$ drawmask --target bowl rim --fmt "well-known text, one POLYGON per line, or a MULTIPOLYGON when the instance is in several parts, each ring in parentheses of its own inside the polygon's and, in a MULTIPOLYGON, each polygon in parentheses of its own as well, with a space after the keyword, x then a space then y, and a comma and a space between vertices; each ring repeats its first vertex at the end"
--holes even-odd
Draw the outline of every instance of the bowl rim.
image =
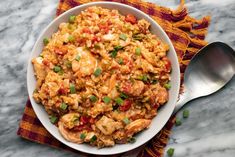
MULTIPOLYGON (((119 5, 125 8, 133 10, 134 12, 138 12, 143 15, 145 19, 147 19, 156 25, 157 28, 160 32, 166 39, 168 44, 173 52, 172 56, 173 55, 175 59, 176 64, 179 65, 176 52, 172 43, 166 33, 160 25, 148 15, 140 10, 128 5, 116 2, 88 2, 90 3, 83 4, 75 7, 63 13, 51 21, 47 26, 40 34, 37 39, 29 56, 27 70, 27 89, 29 96, 30 101, 37 117, 42 124, 51 135, 59 141, 66 145, 67 146, 74 149, 85 153, 99 155, 110 155, 122 153, 129 151, 141 146, 142 145, 147 142, 151 139, 164 127, 166 123, 169 119, 172 114, 176 104, 179 92, 180 87, 180 71, 179 66, 173 67, 176 72, 178 77, 173 79, 176 79, 176 85, 175 83, 176 90, 178 93, 175 94, 174 99, 174 107, 167 117, 163 122, 164 124, 158 132, 156 132, 151 136, 146 137, 145 141, 140 142, 134 146, 123 149, 120 151, 116 151, 113 149, 114 151, 100 152, 97 148, 97 151, 86 150, 78 149, 79 148, 72 146, 74 145, 67 144, 70 142, 66 142, 61 140, 57 137, 56 136, 52 130, 50 130, 48 124, 42 120, 39 112, 37 112, 35 105, 38 105, 34 100, 30 91, 30 86, 31 86, 29 82, 31 75, 30 70, 31 60, 33 56, 33 54, 37 49, 37 45, 39 44, 40 40, 44 35, 48 29, 54 25, 54 23, 64 16, 65 16, 78 9, 85 7, 85 8, 96 5, 103 4, 119 5)), ((116 146, 114 144, 113 148, 116 146)), ((60 136, 63 138, 61 134, 60 136)))

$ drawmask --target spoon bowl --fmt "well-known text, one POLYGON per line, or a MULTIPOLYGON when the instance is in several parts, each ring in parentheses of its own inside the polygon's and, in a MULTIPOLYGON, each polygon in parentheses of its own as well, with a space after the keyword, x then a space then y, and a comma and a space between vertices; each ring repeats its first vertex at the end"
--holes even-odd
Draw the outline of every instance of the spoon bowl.
POLYGON ((233 49, 226 44, 221 42, 214 42, 209 44, 203 48, 193 57, 185 71, 184 78, 184 93, 180 96, 180 100, 177 103, 174 112, 175 113, 187 103, 187 102, 196 98, 209 95, 217 91, 227 84, 231 80, 235 73, 235 53, 233 49))

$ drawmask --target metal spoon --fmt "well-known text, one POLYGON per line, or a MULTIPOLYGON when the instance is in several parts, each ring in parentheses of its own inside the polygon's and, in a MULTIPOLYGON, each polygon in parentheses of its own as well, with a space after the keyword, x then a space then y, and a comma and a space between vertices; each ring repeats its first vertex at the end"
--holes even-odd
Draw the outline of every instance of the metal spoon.
POLYGON ((231 80, 235 73, 235 53, 233 49, 226 44, 221 42, 214 42, 209 44, 200 50, 192 59, 186 69, 184 76, 184 93, 180 97, 179 101, 178 101, 174 110, 174 114, 178 112, 186 103, 196 98, 209 95, 217 91, 227 84, 231 80))

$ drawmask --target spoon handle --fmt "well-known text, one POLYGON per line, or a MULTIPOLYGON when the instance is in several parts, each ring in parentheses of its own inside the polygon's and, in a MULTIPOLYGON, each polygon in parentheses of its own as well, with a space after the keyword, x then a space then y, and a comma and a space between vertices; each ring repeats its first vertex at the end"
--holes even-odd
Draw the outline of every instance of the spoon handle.
POLYGON ((175 108, 173 112, 173 114, 175 114, 188 102, 193 99, 191 96, 189 91, 185 89, 185 90, 183 94, 180 94, 180 96, 176 104, 175 108))

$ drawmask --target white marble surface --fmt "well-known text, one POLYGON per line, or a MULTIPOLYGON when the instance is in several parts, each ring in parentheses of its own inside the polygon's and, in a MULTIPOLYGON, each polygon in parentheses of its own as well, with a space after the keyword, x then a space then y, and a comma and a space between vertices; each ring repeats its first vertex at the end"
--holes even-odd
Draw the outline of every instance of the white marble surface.
MULTIPOLYGON (((21 118, 27 97, 26 84, 26 72, 27 60, 33 45, 40 32, 44 29, 47 24, 54 18, 58 0, 22 0, 18 1, 12 0, 1 0, 0 5, 0 96, 0 157, 29 157, 33 156, 42 157, 46 156, 55 157, 72 157, 79 156, 73 153, 55 149, 47 146, 38 144, 19 138, 16 134, 19 122, 21 118)), ((183 120, 182 126, 172 128, 174 129, 168 147, 175 147, 175 157, 235 157, 235 77, 226 87, 214 95, 196 100, 190 103, 187 107, 190 111, 190 116, 187 120, 183 120)), ((186 1, 190 14, 195 17, 201 17, 207 14, 212 15, 212 23, 210 26, 207 40, 212 41, 220 40, 229 44, 235 49, 235 0, 192 0, 186 1)), ((174 8, 179 1, 170 0, 166 1, 156 0, 151 0, 152 2, 174 8)), ((183 115, 180 112, 178 116, 183 115)))

